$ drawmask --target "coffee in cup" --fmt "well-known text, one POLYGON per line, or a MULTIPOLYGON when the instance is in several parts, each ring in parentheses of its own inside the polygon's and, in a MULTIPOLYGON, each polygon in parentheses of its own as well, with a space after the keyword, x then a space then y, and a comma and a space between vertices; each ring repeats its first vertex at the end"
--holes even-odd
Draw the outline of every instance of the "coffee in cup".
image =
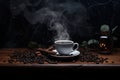
POLYGON ((71 40, 57 40, 56 42, 55 40, 54 46, 55 44, 55 48, 59 54, 64 55, 70 55, 71 51, 72 53, 73 51, 78 49, 79 48, 79 44, 77 43, 75 43, 71 40))

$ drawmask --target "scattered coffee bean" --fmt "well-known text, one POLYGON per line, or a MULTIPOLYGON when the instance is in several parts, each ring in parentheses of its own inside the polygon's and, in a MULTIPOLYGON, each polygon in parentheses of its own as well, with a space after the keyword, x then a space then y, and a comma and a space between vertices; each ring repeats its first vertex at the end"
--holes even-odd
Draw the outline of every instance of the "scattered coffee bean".
POLYGON ((48 57, 43 55, 39 52, 38 52, 30 50, 23 50, 25 51, 15 50, 17 51, 13 51, 15 52, 10 55, 8 56, 10 56, 10 60, 8 60, 9 63, 22 62, 25 64, 29 63, 33 63, 44 64, 45 61, 51 64, 54 64, 52 63, 56 64, 57 62, 58 61, 49 60, 51 59, 47 58, 48 57))
MULTIPOLYGON (((51 64, 55 64, 59 62, 60 62, 60 61, 53 59, 49 58, 47 53, 47 55, 43 54, 45 53, 44 51, 42 55, 42 52, 37 52, 34 50, 17 50, 15 51, 10 56, 9 54, 10 58, 8 61, 9 63, 22 62, 25 64, 30 63, 30 64, 34 63, 43 64, 46 62, 51 64)), ((104 62, 108 63, 108 58, 99 57, 99 56, 90 52, 81 52, 81 54, 79 55, 77 60, 73 59, 72 62, 76 62, 78 60, 82 62, 92 62, 96 64, 104 63, 104 62)), ((115 63, 113 61, 110 63, 115 63)))
POLYGON ((7 61, 10 63, 13 63, 14 61, 15 60, 11 59, 7 61))
POLYGON ((90 52, 82 52, 79 57, 79 60, 82 62, 93 62, 97 64, 102 63, 108 60, 108 58, 99 57, 99 56, 90 52))
POLYGON ((31 50, 26 50, 22 51, 18 50, 19 51, 13 51, 15 52, 10 55, 10 60, 7 61, 10 63, 12 63, 16 61, 21 62, 23 62, 25 64, 29 63, 33 63, 38 62, 36 63, 43 64, 44 63, 44 59, 42 55, 38 55, 40 56, 36 55, 35 51, 31 50))
POLYGON ((114 63, 114 61, 111 62, 114 63))

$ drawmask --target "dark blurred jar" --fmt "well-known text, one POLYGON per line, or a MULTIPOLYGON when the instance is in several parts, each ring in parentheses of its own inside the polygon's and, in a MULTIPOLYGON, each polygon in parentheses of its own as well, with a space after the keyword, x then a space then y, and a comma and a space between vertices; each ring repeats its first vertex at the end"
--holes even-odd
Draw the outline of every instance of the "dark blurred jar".
POLYGON ((111 53, 113 49, 113 40, 111 35, 109 31, 105 31, 107 32, 101 32, 99 40, 99 53, 104 54, 111 54, 111 53))

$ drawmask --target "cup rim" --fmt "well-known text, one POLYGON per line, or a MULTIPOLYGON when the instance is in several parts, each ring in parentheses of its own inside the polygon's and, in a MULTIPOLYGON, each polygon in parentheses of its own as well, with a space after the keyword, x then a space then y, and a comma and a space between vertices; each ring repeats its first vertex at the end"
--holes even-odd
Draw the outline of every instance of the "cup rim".
POLYGON ((71 40, 56 40, 54 43, 65 41, 63 42, 69 42, 73 43, 73 41, 71 40))

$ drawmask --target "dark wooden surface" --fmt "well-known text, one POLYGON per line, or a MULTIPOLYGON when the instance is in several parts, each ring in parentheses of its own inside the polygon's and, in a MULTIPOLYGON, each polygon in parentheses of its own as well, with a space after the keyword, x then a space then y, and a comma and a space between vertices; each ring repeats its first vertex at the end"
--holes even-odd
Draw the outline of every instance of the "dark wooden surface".
POLYGON ((4 49, 6 48, 2 49, 0 51, 0 71, 3 72, 9 72, 7 73, 12 72, 12 73, 21 72, 27 72, 34 73, 32 72, 37 71, 42 72, 47 71, 51 72, 56 71, 54 72, 59 71, 76 71, 74 72, 78 71, 82 72, 87 71, 91 71, 91 70, 93 71, 100 70, 98 71, 111 70, 109 71, 113 70, 118 71, 118 70, 120 67, 120 50, 119 48, 115 49, 114 50, 112 53, 112 54, 107 55, 95 53, 95 54, 99 55, 99 56, 104 58, 108 58, 107 64, 106 62, 97 64, 92 62, 82 62, 78 60, 69 62, 57 62, 57 64, 52 64, 45 62, 47 63, 41 64, 35 64, 37 63, 33 64, 35 63, 30 64, 29 62, 29 64, 25 64, 20 62, 19 64, 19 62, 15 63, 9 63, 8 61, 10 57, 9 58, 9 54, 12 54, 15 50, 22 49, 20 48, 13 49, 11 48, 4 49))
POLYGON ((19 50, 23 50, 26 48, 2 48, 4 49, 0 49, 0 66, 37 66, 35 67, 42 66, 52 66, 50 67, 55 66, 62 66, 60 67, 65 66, 119 66, 120 64, 120 49, 118 48, 114 49, 114 51, 110 54, 100 54, 96 52, 93 52, 100 57, 104 58, 108 58, 107 62, 99 63, 101 64, 96 64, 92 62, 84 62, 86 61, 82 62, 78 60, 74 61, 63 62, 65 61, 61 62, 57 62, 57 64, 50 64, 45 62, 44 64, 32 64, 34 63, 30 64, 25 64, 17 62, 18 63, 10 63, 7 61, 11 58, 10 57, 9 55, 13 53, 14 51, 19 50))

